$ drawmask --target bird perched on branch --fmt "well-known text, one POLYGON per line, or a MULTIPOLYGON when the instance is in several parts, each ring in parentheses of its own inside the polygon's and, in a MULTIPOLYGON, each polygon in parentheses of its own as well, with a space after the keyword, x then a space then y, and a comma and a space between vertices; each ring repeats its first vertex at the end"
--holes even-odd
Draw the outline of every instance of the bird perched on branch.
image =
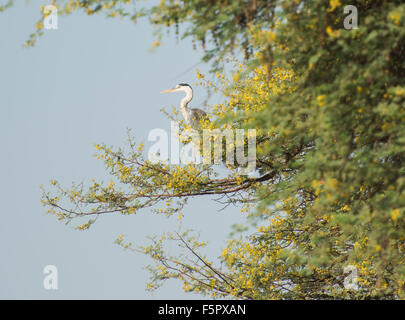
POLYGON ((173 88, 167 90, 161 91, 161 93, 178 92, 182 91, 186 93, 180 104, 180 112, 185 122, 189 125, 194 129, 198 129, 201 120, 207 118, 207 114, 203 110, 196 108, 189 108, 188 105, 191 100, 192 100, 193 96, 193 91, 190 85, 184 83, 180 83, 173 88))

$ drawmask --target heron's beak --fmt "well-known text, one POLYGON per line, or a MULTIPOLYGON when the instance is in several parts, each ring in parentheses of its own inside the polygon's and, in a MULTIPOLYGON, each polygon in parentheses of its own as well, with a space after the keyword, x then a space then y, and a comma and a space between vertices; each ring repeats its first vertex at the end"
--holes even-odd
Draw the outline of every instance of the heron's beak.
POLYGON ((159 92, 161 93, 168 93, 173 92, 177 89, 174 88, 172 89, 170 89, 159 92))

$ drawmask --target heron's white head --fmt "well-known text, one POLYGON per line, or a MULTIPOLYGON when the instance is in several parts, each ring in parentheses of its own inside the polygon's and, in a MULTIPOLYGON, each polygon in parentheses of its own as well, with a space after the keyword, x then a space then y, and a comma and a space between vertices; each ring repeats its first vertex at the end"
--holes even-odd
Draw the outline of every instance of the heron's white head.
POLYGON ((182 91, 188 93, 192 93, 192 89, 191 86, 185 83, 181 83, 177 85, 174 88, 162 91, 159 93, 164 93, 177 92, 182 91))

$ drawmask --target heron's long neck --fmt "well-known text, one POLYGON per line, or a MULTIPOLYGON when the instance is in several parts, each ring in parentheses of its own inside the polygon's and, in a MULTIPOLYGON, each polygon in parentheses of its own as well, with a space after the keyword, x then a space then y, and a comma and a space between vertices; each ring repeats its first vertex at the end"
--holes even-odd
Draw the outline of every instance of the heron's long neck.
POLYGON ((193 97, 193 93, 191 89, 188 89, 184 92, 186 92, 186 96, 181 100, 180 106, 180 110, 183 111, 187 111, 187 106, 190 101, 191 101, 193 97))

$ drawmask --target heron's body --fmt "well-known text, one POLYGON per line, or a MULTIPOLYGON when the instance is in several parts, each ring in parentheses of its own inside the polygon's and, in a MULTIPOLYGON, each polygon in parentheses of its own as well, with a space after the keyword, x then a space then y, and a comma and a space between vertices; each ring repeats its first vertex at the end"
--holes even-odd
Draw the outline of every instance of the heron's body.
POLYGON ((198 129, 201 120, 207 118, 207 114, 203 110, 195 108, 189 108, 188 105, 193 97, 193 90, 188 84, 182 83, 175 87, 175 88, 163 91, 160 93, 173 92, 177 92, 182 91, 186 93, 180 104, 180 112, 185 122, 189 125, 194 129, 198 129))

